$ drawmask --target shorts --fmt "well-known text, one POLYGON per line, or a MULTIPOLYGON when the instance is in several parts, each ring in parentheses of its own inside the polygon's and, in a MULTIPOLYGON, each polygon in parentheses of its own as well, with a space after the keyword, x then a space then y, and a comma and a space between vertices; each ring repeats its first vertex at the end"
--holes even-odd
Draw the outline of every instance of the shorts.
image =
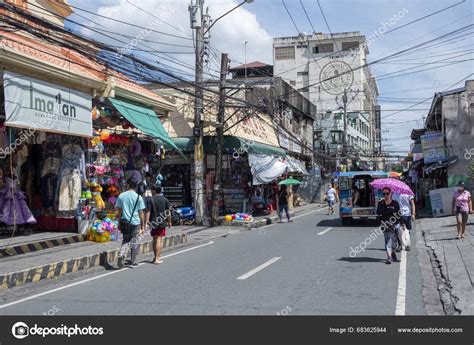
POLYGON ((166 236, 166 228, 164 227, 160 227, 158 228, 152 229, 150 233, 152 237, 158 237, 156 236, 162 237, 166 236))
POLYGON ((334 206, 335 204, 335 200, 327 200, 328 207, 329 206, 334 206))
POLYGON ((459 222, 460 219, 462 223, 465 224, 467 223, 468 219, 468 212, 464 212, 460 211, 461 212, 456 212, 456 218, 459 222))

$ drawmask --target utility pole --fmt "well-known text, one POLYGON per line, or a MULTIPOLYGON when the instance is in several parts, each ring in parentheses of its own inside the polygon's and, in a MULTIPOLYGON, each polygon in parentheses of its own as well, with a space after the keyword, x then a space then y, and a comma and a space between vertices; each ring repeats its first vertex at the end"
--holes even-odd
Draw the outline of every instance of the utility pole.
POLYGON ((343 98, 343 106, 344 104, 343 113, 343 122, 344 126, 343 139, 343 159, 345 162, 346 167, 346 171, 349 171, 348 166, 348 158, 347 156, 348 152, 347 131, 347 91, 348 90, 344 89, 343 98))
POLYGON ((214 226, 218 225, 219 198, 222 187, 221 185, 222 181, 223 165, 222 156, 224 144, 224 133, 225 111, 225 85, 228 66, 228 55, 223 52, 221 59, 220 83, 219 98, 219 107, 216 128, 217 142, 215 170, 214 182, 213 186, 212 197, 211 225, 214 226))
POLYGON ((205 173, 204 164, 203 133, 202 122, 201 118, 203 111, 203 92, 202 88, 203 76, 204 37, 204 0, 196 0, 196 5, 193 0, 189 7, 191 23, 191 28, 195 30, 196 41, 195 44, 196 49, 195 64, 195 98, 194 121, 194 138, 195 142, 194 155, 194 188, 195 192, 194 199, 194 205, 196 212, 196 224, 202 225, 205 219, 206 215, 204 188, 204 177, 205 173))

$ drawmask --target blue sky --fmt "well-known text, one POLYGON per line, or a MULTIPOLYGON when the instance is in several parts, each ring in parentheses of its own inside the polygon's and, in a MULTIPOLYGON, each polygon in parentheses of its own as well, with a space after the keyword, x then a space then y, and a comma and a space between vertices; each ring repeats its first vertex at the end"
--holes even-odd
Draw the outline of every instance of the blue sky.
MULTIPOLYGON (((454 40, 450 40, 440 45, 372 66, 373 73, 378 76, 412 67, 416 69, 438 67, 447 62, 456 62, 456 64, 409 75, 393 77, 378 81, 382 110, 383 128, 384 148, 388 151, 407 151, 411 142, 409 136, 412 128, 422 127, 422 118, 428 114, 426 110, 404 111, 393 115, 393 110, 404 109, 449 87, 473 72, 473 62, 460 60, 473 59, 472 28, 458 35, 469 34, 454 40), (446 59, 442 64, 436 61, 446 59)), ((210 62, 206 69, 208 76, 217 76, 216 70, 219 66, 218 57, 221 51, 229 53, 234 66, 244 61, 244 42, 247 41, 247 62, 258 60, 272 64, 272 37, 297 35, 297 31, 280 0, 256 0, 252 3, 244 5, 221 20, 213 26, 211 41, 213 49, 210 62)), ((179 66, 166 59, 160 62, 180 69, 184 75, 192 76, 193 59, 187 6, 190 1, 128 0, 83 1, 70 0, 71 5, 145 27, 152 22, 157 23, 157 30, 182 35, 182 39, 152 33, 147 39, 161 42, 180 43, 189 47, 168 47, 146 43, 147 48, 140 44, 133 47, 144 49, 152 48, 168 52, 164 58, 179 59, 179 66), (131 3, 162 19, 159 23, 150 15, 134 7, 131 3)), ((400 11, 406 13, 389 29, 393 29, 461 1, 432 1, 424 0, 407 1, 353 0, 319 0, 332 32, 359 31, 368 36, 400 11)), ((473 2, 470 0, 448 10, 380 37, 369 45, 369 62, 429 40, 473 23, 473 2)), ((77 10, 77 14, 83 15, 92 22, 74 15, 71 18, 95 27, 123 33, 134 37, 141 29, 98 18, 77 10)), ((304 13, 300 0, 284 0, 300 31, 310 34, 313 30, 304 13)), ((316 31, 329 33, 316 0, 302 0, 307 12, 316 31)), ((240 2, 235 0, 206 0, 211 15, 214 19, 240 2)), ((125 45, 83 29, 83 33, 118 46, 125 45)), ((427 109, 431 105, 428 100, 413 109, 427 109)), ((139 51, 133 51, 136 55, 144 54, 139 51)), ((461 82, 454 87, 464 86, 461 82)), ((126 44, 127 38, 121 38, 126 44)))

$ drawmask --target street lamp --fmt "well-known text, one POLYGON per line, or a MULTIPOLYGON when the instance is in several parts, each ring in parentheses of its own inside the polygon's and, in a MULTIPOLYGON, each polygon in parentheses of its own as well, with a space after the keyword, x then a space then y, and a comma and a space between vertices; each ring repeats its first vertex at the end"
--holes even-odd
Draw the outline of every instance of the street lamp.
POLYGON ((219 17, 214 21, 213 22, 207 29, 204 33, 205 34, 209 31, 216 22, 225 16, 238 8, 246 3, 251 3, 255 1, 253 0, 246 0, 244 1, 230 10, 225 13, 219 17))

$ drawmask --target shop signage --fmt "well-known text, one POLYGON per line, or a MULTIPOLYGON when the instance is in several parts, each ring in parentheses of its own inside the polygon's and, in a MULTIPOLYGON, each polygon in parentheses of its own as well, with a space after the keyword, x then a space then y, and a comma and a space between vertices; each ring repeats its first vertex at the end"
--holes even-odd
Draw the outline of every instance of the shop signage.
POLYGON ((421 136, 421 141, 424 160, 424 164, 431 163, 446 160, 446 151, 444 145, 444 138, 442 133, 438 132, 432 132, 434 133, 429 133, 421 136))
POLYGON ((285 135, 280 133, 279 136, 279 140, 280 146, 284 148, 289 149, 289 141, 288 139, 285 135))
POLYGON ((225 134, 234 136, 251 141, 265 144, 277 147, 279 147, 279 137, 277 132, 273 126, 271 120, 263 116, 247 117, 243 112, 242 114, 238 114, 229 121, 228 126, 233 127, 225 134), (237 123, 239 125, 232 126, 237 123))
POLYGON ((292 142, 292 147, 291 151, 299 153, 301 153, 301 146, 295 142, 293 140, 292 142))
POLYGON ((34 78, 10 72, 4 72, 4 79, 5 106, 6 120, 5 124, 8 126, 24 128, 33 128, 37 130, 88 137, 92 135, 92 118, 91 114, 92 106, 92 102, 91 95, 62 86, 39 80, 34 78))
POLYGON ((429 191, 430 200, 432 213, 434 217, 438 217, 442 216, 451 215, 451 209, 452 197, 454 192, 456 188, 451 187, 445 188, 433 190, 429 191))

